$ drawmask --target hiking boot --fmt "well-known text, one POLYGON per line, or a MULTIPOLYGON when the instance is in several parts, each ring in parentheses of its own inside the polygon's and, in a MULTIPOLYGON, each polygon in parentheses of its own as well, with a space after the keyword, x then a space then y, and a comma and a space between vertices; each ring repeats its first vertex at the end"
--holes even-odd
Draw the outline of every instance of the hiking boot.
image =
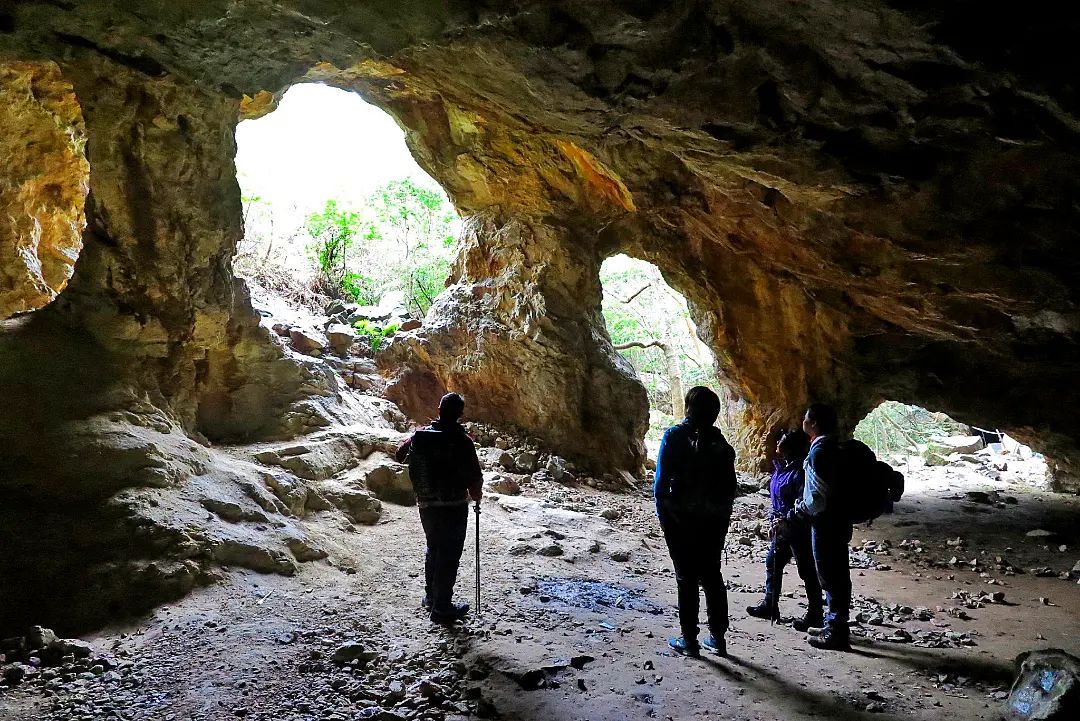
POLYGON ((672 649, 681 654, 691 657, 698 657, 700 654, 699 646, 696 640, 687 641, 684 637, 678 637, 669 639, 668 644, 672 649))
POLYGON ((451 604, 447 609, 441 610, 432 609, 431 614, 431 620, 436 623, 449 624, 463 619, 468 612, 470 608, 468 604, 451 604))
POLYGON ((851 651, 849 638, 836 633, 825 632, 820 636, 808 639, 808 642, 812 647, 823 650, 838 651, 851 651))
POLYGON ((801 619, 795 620, 792 625, 795 630, 801 632, 806 632, 813 628, 820 628, 824 626, 823 612, 811 610, 801 619))
POLYGON ((724 636, 720 636, 710 635, 701 642, 701 646, 710 651, 720 656, 727 657, 726 642, 724 636))
POLYGON ((780 617, 778 606, 772 605, 764 601, 754 606, 750 606, 746 608, 746 612, 749 616, 774 622, 779 621, 780 617))

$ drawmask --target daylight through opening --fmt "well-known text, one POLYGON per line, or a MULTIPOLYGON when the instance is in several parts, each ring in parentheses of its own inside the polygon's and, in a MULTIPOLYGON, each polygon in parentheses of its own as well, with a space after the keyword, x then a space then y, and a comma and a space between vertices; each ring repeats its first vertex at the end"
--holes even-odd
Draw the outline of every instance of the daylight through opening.
POLYGON ((685 297, 666 283, 657 266, 622 254, 607 258, 601 266, 600 277, 603 290, 603 313, 608 332, 615 349, 629 362, 647 390, 650 408, 650 421, 645 444, 654 459, 663 431, 683 417, 683 396, 688 389, 696 385, 704 385, 716 391, 724 404, 717 424, 731 438, 741 417, 742 401, 736 400, 718 377, 713 352, 698 336, 685 297))
MULTIPOLYGON (((989 481, 999 485, 1003 492, 1015 484, 1045 489, 1052 485, 1045 457, 998 428, 983 428, 958 422, 945 414, 894 401, 884 401, 857 424, 853 436, 868 445, 881 458, 902 470, 915 483, 938 483, 960 489, 963 481, 978 484, 989 481)), ((980 498, 986 494, 981 491, 972 491, 980 498)))
POLYGON ((404 327, 418 326, 436 296, 442 291, 455 250, 460 222, 444 190, 412 159, 403 132, 390 116, 352 92, 317 84, 300 84, 287 90, 275 111, 260 119, 242 121, 237 128, 237 174, 242 193, 245 233, 234 262, 236 273, 248 281, 257 308, 287 322, 279 325, 301 351, 317 355, 327 347, 323 333, 355 338, 372 353, 385 346, 386 339, 404 327), (293 329, 307 338, 298 341, 293 329))

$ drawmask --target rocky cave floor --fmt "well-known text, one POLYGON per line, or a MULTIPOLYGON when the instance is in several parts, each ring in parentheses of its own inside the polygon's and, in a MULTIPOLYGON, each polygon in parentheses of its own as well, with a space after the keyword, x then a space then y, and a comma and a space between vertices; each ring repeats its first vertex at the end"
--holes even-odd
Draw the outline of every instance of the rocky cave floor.
MULTIPOLYGON (((353 532, 344 557, 307 563, 292 577, 234 569, 221 581, 139 619, 91 635, 91 657, 0 688, 0 719, 273 719, 277 721, 371 718, 627 719, 861 717, 996 719, 1014 674, 1012 659, 1022 651, 1045 646, 1080 652, 1080 587, 1071 572, 1077 556, 1080 501, 989 478, 966 468, 940 467, 915 471, 898 512, 854 533, 852 557, 858 623, 853 654, 815 652, 790 626, 749 619, 743 609, 760 598, 765 542, 759 531, 767 499, 754 492, 739 499, 727 549, 732 626, 728 658, 685 659, 668 651, 665 641, 676 629, 674 578, 646 491, 622 494, 525 478, 521 495, 487 495, 481 519, 482 609, 451 630, 431 624, 419 609, 422 536, 415 508, 386 504, 381 522, 353 532)), ((472 525, 457 590, 465 600, 473 593, 472 525)), ((788 568, 784 614, 801 615, 798 576, 788 568)), ((307 522, 340 525, 332 516, 307 522)))

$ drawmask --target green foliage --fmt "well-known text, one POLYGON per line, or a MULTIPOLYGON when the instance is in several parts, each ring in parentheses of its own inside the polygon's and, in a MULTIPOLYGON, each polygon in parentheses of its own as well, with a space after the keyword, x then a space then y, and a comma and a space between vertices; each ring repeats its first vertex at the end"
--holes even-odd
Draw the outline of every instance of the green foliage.
POLYGON ((320 289, 330 297, 341 298, 345 290, 344 281, 346 277, 350 273, 348 265, 348 251, 360 239, 366 237, 359 212, 340 208, 336 200, 328 200, 322 211, 310 214, 305 223, 306 230, 311 239, 308 249, 309 255, 314 259, 317 270, 316 281, 320 289))
POLYGON ((386 339, 394 335, 399 328, 399 324, 395 323, 390 323, 384 327, 370 322, 366 319, 362 319, 355 322, 353 326, 360 334, 369 338, 370 349, 374 352, 378 352, 386 339))
POLYGON ((419 185, 409 178, 388 182, 372 194, 364 205, 373 217, 372 234, 393 250, 385 255, 388 260, 388 270, 392 276, 387 288, 404 291, 408 308, 420 316, 424 315, 434 299, 442 290, 450 268, 450 262, 456 247, 456 238, 452 228, 456 217, 452 208, 443 194, 419 185))
POLYGON ((389 182, 374 192, 358 210, 343 209, 336 200, 328 200, 323 211, 309 215, 304 227, 309 238, 308 253, 315 267, 317 288, 330 297, 346 298, 362 304, 376 304, 385 293, 396 290, 404 293, 407 308, 421 318, 443 288, 456 247, 454 211, 444 195, 407 178, 389 182))
POLYGON ((379 298, 377 290, 377 285, 374 279, 356 272, 349 271, 342 277, 340 286, 343 294, 356 303, 363 305, 374 305, 378 303, 379 298))

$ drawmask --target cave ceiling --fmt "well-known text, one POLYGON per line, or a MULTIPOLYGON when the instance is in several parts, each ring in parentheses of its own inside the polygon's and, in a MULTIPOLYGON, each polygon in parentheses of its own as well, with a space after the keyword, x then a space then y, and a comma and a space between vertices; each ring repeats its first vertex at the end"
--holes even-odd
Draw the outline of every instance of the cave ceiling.
MULTIPOLYGON (((684 2, 369 2, 233 0, 171 2, 17 1, 0 10, 0 57, 11 62, 54 62, 80 95, 101 93, 115 67, 118 87, 148 87, 159 101, 143 121, 184 126, 190 92, 251 117, 267 112, 288 85, 307 79, 352 89, 396 116, 418 160, 443 184, 464 216, 561 228, 560 241, 588 248, 587 265, 620 250, 654 262, 686 298, 731 385, 754 406, 761 426, 789 421, 808 399, 832 399, 853 420, 879 399, 896 398, 952 413, 965 420, 1010 428, 1073 459, 1080 430, 1075 414, 1080 256, 1077 252, 1080 118, 1071 47, 1079 22, 1062 8, 1033 6, 1023 19, 993 3, 859 0, 684 2)), ((571 317, 575 289, 541 277, 553 317, 571 317)), ((459 267, 459 278, 480 283, 484 265, 476 259, 459 267)), ((87 151, 93 176, 96 152, 92 127, 87 151)), ((217 202, 220 188, 200 201, 217 202)))

